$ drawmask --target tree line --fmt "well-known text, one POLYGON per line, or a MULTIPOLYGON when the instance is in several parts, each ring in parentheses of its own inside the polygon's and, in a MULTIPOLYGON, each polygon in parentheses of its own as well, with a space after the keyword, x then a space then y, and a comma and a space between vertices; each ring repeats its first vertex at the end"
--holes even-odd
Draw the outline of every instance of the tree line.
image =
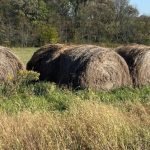
POLYGON ((130 5, 128 0, 0 0, 0 45, 17 46, 40 46, 47 43, 55 43, 59 42, 74 43, 131 43, 150 44, 150 16, 146 16, 144 15, 140 16, 138 10, 131 5, 130 5))

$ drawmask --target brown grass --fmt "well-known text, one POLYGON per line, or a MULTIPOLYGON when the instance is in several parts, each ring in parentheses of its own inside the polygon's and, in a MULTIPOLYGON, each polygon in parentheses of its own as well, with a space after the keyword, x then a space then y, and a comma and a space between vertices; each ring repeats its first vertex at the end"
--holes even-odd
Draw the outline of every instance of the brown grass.
POLYGON ((150 84, 150 47, 142 45, 135 44, 133 45, 123 46, 116 49, 116 50, 126 61, 129 67, 131 76, 133 81, 133 84, 136 86, 146 85, 150 84))
POLYGON ((47 80, 55 82, 62 85, 63 84, 70 86, 74 88, 90 88, 98 90, 100 89, 104 90, 108 90, 116 88, 123 86, 131 85, 131 81, 129 73, 128 67, 123 59, 116 53, 109 49, 91 45, 66 46, 66 45, 57 44, 55 45, 50 45, 43 47, 34 54, 31 59, 27 65, 27 69, 36 71, 40 73, 40 80, 47 80))
POLYGON ((125 150, 129 149, 149 150, 150 142, 150 136, 149 134, 150 130, 149 125, 150 127, 150 115, 143 106, 141 110, 141 108, 135 105, 135 109, 140 112, 140 116, 144 115, 141 119, 135 111, 135 116, 132 111, 128 113, 119 111, 118 109, 109 105, 101 104, 94 102, 82 102, 80 101, 73 105, 70 111, 63 114, 55 113, 37 113, 33 114, 29 112, 24 112, 19 115, 15 116, 10 116, 3 114, 0 115, 0 143, 1 149, 16 149, 37 150, 35 149, 44 150, 48 149, 59 150, 57 149, 63 150, 67 149, 76 150, 113 150, 125 150))
POLYGON ((6 81, 9 78, 7 77, 15 78, 17 74, 18 71, 25 68, 24 67, 23 65, 19 60, 8 48, 0 46, 0 82, 6 81))

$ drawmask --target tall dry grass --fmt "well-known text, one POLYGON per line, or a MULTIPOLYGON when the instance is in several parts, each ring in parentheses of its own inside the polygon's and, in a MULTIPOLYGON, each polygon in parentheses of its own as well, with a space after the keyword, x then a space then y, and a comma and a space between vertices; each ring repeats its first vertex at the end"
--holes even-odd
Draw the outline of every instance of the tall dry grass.
POLYGON ((13 149, 42 150, 82 150, 128 150, 150 150, 150 114, 149 110, 145 107, 138 104, 133 104, 131 105, 127 104, 130 109, 129 111, 122 111, 113 106, 95 102, 87 101, 78 101, 71 105, 71 109, 68 111, 63 113, 55 112, 44 112, 35 112, 34 114, 30 112, 22 112, 18 115, 9 116, 8 114, 0 113, 0 149, 13 149))

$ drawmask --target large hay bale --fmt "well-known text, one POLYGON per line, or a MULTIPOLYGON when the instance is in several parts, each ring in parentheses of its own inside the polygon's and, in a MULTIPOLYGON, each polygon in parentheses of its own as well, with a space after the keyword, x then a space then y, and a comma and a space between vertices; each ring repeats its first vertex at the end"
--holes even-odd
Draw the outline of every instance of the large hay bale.
POLYGON ((1 46, 0 47, 0 83, 4 82, 8 79, 9 75, 11 78, 15 78, 16 76, 18 71, 22 69, 24 69, 23 65, 19 60, 8 48, 1 46))
POLYGON ((79 87, 82 88, 92 88, 96 90, 102 89, 103 90, 109 90, 117 88, 123 86, 131 85, 131 81, 127 64, 125 62, 117 53, 109 49, 96 46, 88 45, 81 45, 71 48, 69 48, 69 50, 64 52, 60 57, 60 62, 59 83, 64 84, 71 85, 75 88, 79 87))
POLYGON ((46 80, 56 82, 57 80, 57 76, 56 76, 58 72, 59 66, 59 64, 58 59, 62 52, 63 54, 64 50, 70 47, 63 44, 50 44, 42 47, 34 53, 32 57, 28 63, 27 64, 27 70, 32 70, 36 71, 40 73, 40 80, 46 80))
POLYGON ((131 81, 127 64, 117 53, 109 49, 96 46, 89 45, 69 46, 59 44, 54 45, 48 45, 36 51, 27 65, 27 69, 36 71, 40 73, 40 80, 47 80, 55 82, 62 85, 63 84, 70 86, 74 88, 91 88, 97 90, 103 89, 104 90, 108 90, 116 88, 123 86, 131 85, 131 81))
POLYGON ((135 44, 133 45, 122 46, 116 49, 117 53, 123 57, 127 63, 129 67, 130 72, 133 82, 134 86, 139 86, 146 85, 150 84, 150 47, 142 45, 135 44))

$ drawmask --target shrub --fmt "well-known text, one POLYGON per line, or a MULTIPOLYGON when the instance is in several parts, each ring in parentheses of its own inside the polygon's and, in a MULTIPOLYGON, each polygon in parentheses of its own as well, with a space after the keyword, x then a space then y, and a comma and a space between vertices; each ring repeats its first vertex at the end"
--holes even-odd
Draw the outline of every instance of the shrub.
POLYGON ((55 27, 52 27, 48 25, 42 25, 40 31, 40 44, 42 45, 50 43, 54 44, 52 43, 56 43, 60 40, 59 39, 58 33, 55 27))
POLYGON ((19 90, 21 86, 25 86, 31 82, 33 81, 37 81, 39 78, 39 73, 32 71, 20 70, 19 72, 18 70, 17 77, 15 78, 11 77, 13 76, 8 76, 7 82, 5 82, 2 84, 1 85, 0 91, 1 95, 8 96, 10 96, 15 93, 19 90))

